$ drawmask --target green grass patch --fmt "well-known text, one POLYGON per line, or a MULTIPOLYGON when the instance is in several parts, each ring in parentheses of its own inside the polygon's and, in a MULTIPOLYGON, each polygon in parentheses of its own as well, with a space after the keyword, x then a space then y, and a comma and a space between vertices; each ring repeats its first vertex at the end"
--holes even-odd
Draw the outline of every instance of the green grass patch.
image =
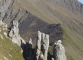
POLYGON ((0 39, 0 60, 4 60, 4 56, 5 57, 10 60, 24 60, 24 59, 21 53, 21 48, 15 44, 13 43, 12 42, 9 38, 4 35, 4 32, 8 32, 5 30, 3 30, 2 26, 1 28, 0 26, 1 30, 0 34, 1 34, 3 38, 3 40, 0 35, 0 39))

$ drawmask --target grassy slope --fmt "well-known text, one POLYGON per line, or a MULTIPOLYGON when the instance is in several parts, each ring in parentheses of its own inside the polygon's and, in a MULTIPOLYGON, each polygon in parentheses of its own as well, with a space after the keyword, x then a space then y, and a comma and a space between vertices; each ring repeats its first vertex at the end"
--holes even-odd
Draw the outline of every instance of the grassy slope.
POLYGON ((32 14, 45 21, 50 24, 61 23, 62 25, 63 30, 64 32, 64 36, 63 45, 65 46, 66 50, 66 52, 68 60, 82 60, 83 56, 83 47, 82 49, 83 43, 83 27, 82 29, 83 25, 83 15, 78 12, 77 13, 73 13, 73 12, 63 7, 59 6, 55 4, 51 4, 53 3, 46 1, 48 0, 37 0, 39 1, 33 0, 13 0, 16 1, 13 5, 15 6, 13 6, 12 10, 14 10, 15 9, 14 14, 15 13, 17 12, 16 8, 17 8, 18 10, 20 7, 19 7, 21 4, 21 7, 22 8, 28 11, 32 14), (17 3, 18 1, 20 4, 17 3), (15 8, 13 8, 15 7, 17 7, 15 8))
POLYGON ((82 29, 83 23, 83 18, 81 14, 77 12, 78 13, 73 13, 73 12, 69 10, 64 8, 65 7, 56 6, 58 5, 53 5, 53 4, 49 2, 45 2, 44 0, 36 1, 38 2, 34 1, 36 2, 28 0, 27 1, 25 0, 24 1, 20 0, 20 3, 22 7, 30 12, 34 15, 47 22, 51 24, 56 23, 61 23, 62 25, 62 26, 64 33, 64 37, 63 44, 65 47, 66 48, 66 52, 68 60, 82 60, 83 58, 83 47, 82 49, 83 43, 83 37, 82 39, 83 35, 83 27, 82 29))
POLYGON ((82 36, 78 36, 78 34, 74 33, 75 32, 71 30, 65 25, 61 26, 63 27, 64 35, 63 45, 65 46, 67 57, 68 60, 82 60, 83 58, 83 50, 82 45, 83 47, 83 41, 82 36))
POLYGON ((0 60, 5 60, 4 57, 5 57, 10 60, 23 60, 22 53, 21 55, 21 50, 17 45, 13 44, 11 40, 2 33, 4 32, 8 32, 3 30, 2 29, 0 26, 1 30, 2 30, 0 33, 3 37, 4 38, 3 40, 0 35, 0 39, 0 60))

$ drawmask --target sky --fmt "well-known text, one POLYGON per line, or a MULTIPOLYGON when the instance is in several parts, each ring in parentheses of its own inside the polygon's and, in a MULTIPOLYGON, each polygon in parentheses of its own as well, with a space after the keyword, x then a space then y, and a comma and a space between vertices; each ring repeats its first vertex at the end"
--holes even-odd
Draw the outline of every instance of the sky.
POLYGON ((83 0, 77 0, 82 3, 83 3, 83 0))

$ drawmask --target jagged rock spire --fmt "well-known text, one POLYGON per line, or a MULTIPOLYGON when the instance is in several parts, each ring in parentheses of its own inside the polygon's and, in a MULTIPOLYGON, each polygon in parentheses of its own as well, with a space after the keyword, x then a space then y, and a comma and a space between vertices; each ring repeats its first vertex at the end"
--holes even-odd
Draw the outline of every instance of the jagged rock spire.
POLYGON ((49 45, 49 35, 47 34, 42 33, 39 31, 38 30, 38 35, 37 48, 37 57, 36 55, 37 60, 39 60, 39 57, 41 57, 40 53, 41 51, 41 42, 43 46, 44 51, 43 49, 43 52, 44 53, 43 58, 45 60, 47 60, 48 51, 49 45))
POLYGON ((63 41, 59 40, 54 44, 54 48, 53 52, 54 56, 54 60, 67 60, 66 57, 65 53, 65 49, 63 45, 60 43, 63 41))
POLYGON ((41 33, 42 32, 38 31, 38 49, 41 50, 41 33))
POLYGON ((39 60, 39 58, 41 50, 41 33, 42 32, 38 31, 38 36, 37 47, 37 53, 35 54, 37 54, 36 58, 38 59, 36 60, 39 60))
POLYGON ((4 30, 7 30, 7 24, 3 23, 2 18, 3 20, 2 13, 4 12, 0 12, 0 26, 2 26, 4 30))
POLYGON ((22 43, 26 44, 26 42, 21 38, 19 34, 18 21, 14 20, 12 26, 12 27, 9 33, 9 37, 11 38, 13 43, 15 43, 20 46, 21 46, 21 42, 22 43))
POLYGON ((43 39, 42 43, 43 42, 44 54, 44 60, 47 60, 48 53, 49 43, 49 35, 47 34, 45 35, 44 32, 42 35, 43 39))
POLYGON ((1 18, 3 17, 0 17, 0 26, 4 27, 3 28, 3 30, 7 30, 7 26, 8 28, 7 24, 3 23, 2 19, 1 18))

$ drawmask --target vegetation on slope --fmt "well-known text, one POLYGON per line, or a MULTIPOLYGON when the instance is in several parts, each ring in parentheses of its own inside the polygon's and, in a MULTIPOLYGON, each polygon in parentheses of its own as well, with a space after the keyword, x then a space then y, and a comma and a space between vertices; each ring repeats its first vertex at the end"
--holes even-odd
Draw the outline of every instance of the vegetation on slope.
POLYGON ((4 35, 4 32, 8 32, 2 29, 4 28, 0 27, 1 32, 0 33, 0 60, 24 60, 22 55, 21 52, 21 48, 14 44, 12 42, 9 38, 4 35))
POLYGON ((82 36, 77 35, 79 34, 74 33, 74 31, 73 31, 66 26, 67 25, 62 25, 62 26, 64 33, 63 45, 65 46, 67 58, 69 60, 82 60, 83 58, 83 50, 82 45, 83 47, 83 41, 82 36), (73 32, 73 33, 72 34, 72 32, 73 32))
MULTIPOLYGON (((68 2, 68 6, 69 4, 70 6, 68 8, 64 8, 66 7, 60 5, 60 6, 52 2, 48 2, 48 0, 36 0, 38 1, 34 0, 35 1, 31 0, 13 0, 16 2, 12 3, 12 4, 8 11, 7 12, 11 15, 7 18, 11 20, 15 19, 18 20, 22 19, 23 20, 27 19, 28 13, 27 15, 25 11, 27 11, 36 16, 37 17, 38 17, 42 20, 50 24, 60 23, 62 26, 64 32, 64 36, 63 45, 65 46, 66 50, 66 52, 68 60, 82 60, 83 54, 83 47, 82 49, 83 43, 83 27, 82 29, 83 25, 83 16, 82 12, 76 11, 76 9, 73 8, 74 6, 72 3, 75 3, 75 4, 79 2, 76 2, 77 0, 74 1, 75 0, 71 0, 71 1, 73 1, 74 2, 70 3, 68 2), (19 13, 17 12, 20 11, 19 13), (21 8, 20 6, 21 4, 21 8), (66 25, 63 25, 64 24, 66 25)), ((80 8, 79 4, 75 5, 76 6, 78 6, 77 10, 79 9, 82 8, 83 10, 82 6, 83 6, 82 4, 80 8)), ((70 1, 70 0, 68 0, 67 1, 70 1)), ((29 34, 31 33, 26 33, 29 34)), ((65 2, 66 0, 64 0, 65 2)), ((67 5, 65 6, 67 7, 67 5)), ((8 21, 7 19, 6 21, 8 21)), ((27 38, 27 35, 26 36, 27 38)))

